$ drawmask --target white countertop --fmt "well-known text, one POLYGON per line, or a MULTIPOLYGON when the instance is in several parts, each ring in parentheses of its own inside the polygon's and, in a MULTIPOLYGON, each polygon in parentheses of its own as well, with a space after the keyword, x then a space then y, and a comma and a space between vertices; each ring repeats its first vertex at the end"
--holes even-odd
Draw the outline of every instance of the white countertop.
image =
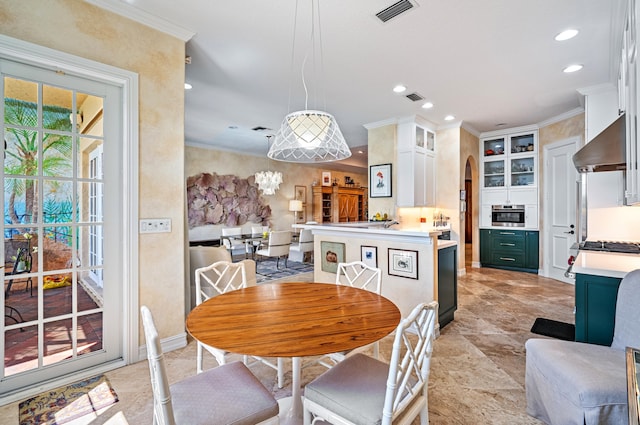
POLYGON ((307 224, 296 224, 291 226, 294 228, 300 228, 305 229, 335 231, 359 233, 376 234, 392 236, 430 237, 434 238, 443 233, 431 226, 427 227, 414 226, 406 227, 397 224, 387 228, 383 228, 383 222, 343 222, 339 223, 307 224))
POLYGON ((613 253, 609 252, 593 251, 580 251, 572 268, 572 272, 577 273, 618 278, 623 278, 629 272, 636 269, 640 269, 640 255, 636 254, 613 253))
POLYGON ((457 241, 453 240, 443 240, 439 239, 438 241, 437 248, 440 249, 446 248, 451 246, 455 246, 457 245, 457 241))

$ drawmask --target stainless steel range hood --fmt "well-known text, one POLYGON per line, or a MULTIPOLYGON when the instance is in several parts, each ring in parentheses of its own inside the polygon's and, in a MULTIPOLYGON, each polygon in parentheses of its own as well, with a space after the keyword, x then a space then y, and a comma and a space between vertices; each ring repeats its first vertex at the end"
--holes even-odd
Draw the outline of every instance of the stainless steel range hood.
POLYGON ((621 114, 616 120, 573 155, 573 162, 579 173, 590 172, 626 170, 626 131, 625 114, 621 114))

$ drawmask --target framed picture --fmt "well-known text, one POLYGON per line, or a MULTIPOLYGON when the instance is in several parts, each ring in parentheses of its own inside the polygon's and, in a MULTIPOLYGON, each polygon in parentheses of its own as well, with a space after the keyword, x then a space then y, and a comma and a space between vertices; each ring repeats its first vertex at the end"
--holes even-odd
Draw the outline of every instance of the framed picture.
POLYGON ((321 241, 321 267, 322 271, 333 273, 337 273, 337 267, 338 263, 345 261, 345 244, 343 243, 325 241, 321 241))
POLYGON ((392 197, 391 164, 381 164, 379 165, 374 165, 370 166, 369 184, 370 194, 370 198, 385 197, 392 197))
POLYGON ((396 276, 414 279, 418 279, 418 252, 413 250, 405 250, 388 248, 388 261, 389 267, 388 274, 396 276))
POLYGON ((361 246, 361 261, 367 265, 371 267, 377 268, 377 247, 373 246, 361 246))
POLYGON ((332 185, 331 178, 331 173, 329 172, 322 172, 322 186, 330 186, 332 185))

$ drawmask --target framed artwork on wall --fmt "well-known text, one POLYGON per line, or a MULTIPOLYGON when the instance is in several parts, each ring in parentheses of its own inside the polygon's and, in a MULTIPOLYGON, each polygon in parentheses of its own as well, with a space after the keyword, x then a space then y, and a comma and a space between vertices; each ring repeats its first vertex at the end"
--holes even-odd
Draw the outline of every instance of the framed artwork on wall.
POLYGON ((306 220, 306 197, 307 187, 300 185, 295 185, 294 192, 294 199, 302 202, 302 211, 296 212, 296 222, 304 223, 306 220))
POLYGON ((413 250, 405 250, 388 248, 388 274, 390 275, 414 279, 418 279, 418 252, 413 250))
POLYGON ((332 184, 331 177, 331 173, 329 172, 322 172, 322 186, 331 186, 332 184))
POLYGON ((370 196, 371 198, 386 197, 392 197, 391 164, 382 164, 370 166, 369 184, 370 196))
POLYGON ((333 273, 337 273, 337 267, 338 263, 345 261, 345 244, 337 242, 321 241, 321 269, 326 272, 333 273))
POLYGON ((371 267, 378 268, 377 261, 377 247, 373 246, 361 246, 361 261, 367 265, 371 267))

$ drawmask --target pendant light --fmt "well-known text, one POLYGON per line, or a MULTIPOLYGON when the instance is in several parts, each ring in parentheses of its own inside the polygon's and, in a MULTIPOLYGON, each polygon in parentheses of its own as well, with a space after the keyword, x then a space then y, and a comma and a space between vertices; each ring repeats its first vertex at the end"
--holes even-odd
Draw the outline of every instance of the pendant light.
MULTIPOLYGON (((305 57, 302 66, 302 82, 305 92, 305 109, 287 114, 284 118, 280 128, 268 153, 269 158, 281 161, 311 163, 336 161, 351 157, 351 152, 334 117, 330 114, 324 111, 308 109, 308 90, 304 75, 304 67, 307 57, 305 57)), ((322 39, 320 25, 320 16, 318 0, 311 0, 312 19, 311 28, 311 48, 314 59, 316 44, 316 19, 317 21, 318 43, 319 47, 321 67, 322 67, 322 39)), ((291 69, 293 70, 295 43, 295 35, 297 24, 298 4, 297 0, 294 21, 294 28, 291 61, 291 69)))
MULTIPOLYGON (((266 171, 255 172, 255 180, 258 187, 263 193, 263 195, 274 195, 275 191, 279 189, 279 186, 282 182, 282 173, 277 171, 270 171, 269 169, 266 171)), ((270 138, 274 136, 268 134, 267 139, 267 150, 269 150, 269 146, 270 138)))

